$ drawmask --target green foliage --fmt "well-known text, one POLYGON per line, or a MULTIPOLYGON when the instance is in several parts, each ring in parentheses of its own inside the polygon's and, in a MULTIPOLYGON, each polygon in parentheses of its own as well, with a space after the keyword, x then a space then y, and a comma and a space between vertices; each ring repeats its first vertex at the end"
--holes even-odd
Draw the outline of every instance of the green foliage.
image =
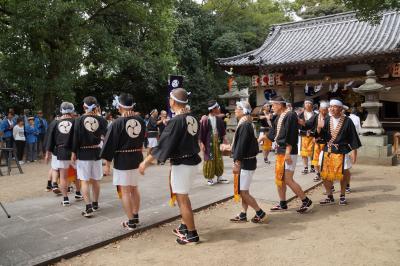
POLYGON ((132 93, 138 104, 139 111, 145 112, 154 107, 164 108, 167 96, 166 81, 168 75, 177 72, 185 76, 185 87, 193 93, 191 104, 194 111, 200 113, 206 110, 206 100, 226 91, 227 75, 214 64, 216 58, 236 55, 259 47, 265 39, 272 24, 288 21, 282 5, 274 0, 211 0, 202 5, 190 0, 138 0, 134 1, 122 0, 73 0, 67 1, 33 0, 0 0, 0 109, 11 107, 42 109, 48 117, 60 102, 67 100, 76 104, 79 111, 84 96, 91 95, 96 96, 105 110, 110 106, 113 95, 123 91, 132 93), (172 69, 178 61, 177 71, 172 69))
POLYGON ((348 8, 352 10, 356 10, 360 18, 375 23, 379 22, 381 17, 380 12, 387 10, 400 10, 400 0, 341 0, 345 5, 348 8))
POLYGON ((381 17, 380 14, 382 11, 389 10, 400 10, 400 0, 296 0, 293 2, 286 2, 285 4, 290 9, 296 12, 296 14, 304 19, 315 17, 322 16, 344 12, 353 10, 357 12, 357 16, 362 20, 368 21, 372 23, 378 23, 381 17))

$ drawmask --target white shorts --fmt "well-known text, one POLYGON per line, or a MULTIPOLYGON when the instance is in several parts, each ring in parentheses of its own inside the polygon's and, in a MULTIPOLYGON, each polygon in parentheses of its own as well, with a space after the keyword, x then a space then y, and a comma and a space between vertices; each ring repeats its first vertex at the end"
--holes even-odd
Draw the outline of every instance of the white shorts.
POLYGON ((91 179, 97 180, 101 180, 103 176, 102 164, 101 160, 92 161, 94 160, 88 161, 90 160, 77 160, 76 169, 77 167, 77 176, 79 180, 88 181, 91 179))
POLYGON ((158 142, 157 138, 148 138, 148 146, 149 148, 153 148, 158 146, 158 142))
POLYGON ((137 170, 138 169, 124 170, 119 170, 114 168, 113 171, 113 185, 130 186, 137 186, 138 184, 138 180, 139 174, 137 170))
POLYGON ((250 187, 253 177, 255 171, 253 170, 244 170, 242 169, 240 173, 240 190, 248 191, 250 187))
POLYGON ((193 178, 196 173, 197 169, 197 166, 183 165, 172 165, 171 168, 171 185, 172 191, 173 193, 182 194, 189 194, 192 184, 193 178))
POLYGON ((292 164, 289 165, 285 160, 285 170, 289 171, 294 172, 296 168, 297 160, 298 155, 290 155, 292 160, 292 164))
MULTIPOLYGON (((349 154, 345 154, 344 163, 344 168, 342 169, 347 170, 352 168, 352 164, 349 154)), ((318 165, 321 166, 324 152, 321 152, 319 155, 319 161, 318 165)))
POLYGON ((68 169, 70 167, 71 163, 71 161, 69 160, 57 160, 57 163, 58 169, 68 169))
POLYGON ((59 166, 57 158, 55 155, 51 155, 51 168, 54 170, 58 170, 59 168, 59 166))

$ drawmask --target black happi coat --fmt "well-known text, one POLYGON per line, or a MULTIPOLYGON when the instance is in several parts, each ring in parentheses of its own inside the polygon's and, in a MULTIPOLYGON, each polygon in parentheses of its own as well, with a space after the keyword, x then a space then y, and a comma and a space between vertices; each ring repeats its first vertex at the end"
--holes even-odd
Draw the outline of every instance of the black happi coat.
MULTIPOLYGON (((312 123, 313 127, 311 130, 311 131, 315 137, 315 139, 316 143, 321 144, 326 144, 326 140, 320 137, 322 136, 318 135, 317 130, 318 124, 318 120, 319 114, 318 114, 314 116, 313 119, 312 123)), ((310 118, 309 122, 311 120, 310 118)), ((328 114, 327 116, 329 116, 328 114)))
POLYGON ((313 114, 310 118, 309 120, 306 120, 304 113, 304 112, 297 117, 305 121, 305 125, 304 126, 300 126, 299 130, 299 134, 302 136, 306 136, 307 135, 307 131, 310 130, 310 136, 315 136, 315 132, 313 131, 315 124, 315 119, 319 116, 314 111, 313 114))
POLYGON ((120 152, 122 151, 142 149, 144 140, 145 130, 145 124, 142 118, 138 116, 131 116, 129 117, 121 117, 117 119, 109 126, 100 155, 101 158, 110 161, 114 160, 114 168, 120 170, 128 170, 137 169, 139 165, 143 160, 143 155, 141 151, 131 152, 120 152))
POLYGON ((74 122, 76 121, 72 118, 66 118, 57 121, 53 121, 50 125, 48 130, 48 134, 46 144, 46 150, 51 152, 56 155, 58 160, 71 160, 71 150, 74 127, 74 122))
MULTIPOLYGON (((277 154, 283 154, 286 152, 286 148, 287 144, 292 146, 291 154, 294 155, 298 154, 298 131, 299 133, 298 126, 298 117, 296 113, 292 111, 289 111, 283 120, 281 129, 280 130, 279 135, 276 140, 277 148, 277 154)), ((279 116, 277 116, 274 122, 273 130, 270 131, 268 138, 272 141, 274 141, 277 130, 277 125, 279 120, 279 116)))
POLYGON ((257 160, 255 157, 258 154, 259 150, 257 139, 255 135, 252 123, 247 121, 239 125, 235 133, 234 142, 232 145, 232 156, 234 161, 239 160, 241 163, 241 169, 246 170, 256 170, 257 160), (249 158, 253 156, 255 158, 249 158))
POLYGON ((147 137, 150 138, 157 138, 158 136, 158 131, 157 120, 151 116, 150 115, 149 120, 147 126, 147 137))
POLYGON ((72 151, 77 154, 77 158, 80 160, 100 160, 100 152, 101 150, 100 146, 97 148, 88 148, 88 146, 92 146, 99 145, 107 132, 107 122, 104 118, 100 116, 90 115, 84 115, 75 120, 72 147, 72 151))
POLYGON ((194 117, 189 114, 181 114, 172 118, 168 123, 159 140, 158 146, 153 149, 152 154, 158 161, 164 162, 169 158, 172 165, 197 165, 202 161, 198 154, 200 150, 198 142, 199 129, 199 123, 194 117))
MULTIPOLYGON (((339 133, 336 139, 331 147, 332 153, 336 153, 345 154, 349 153, 352 150, 357 149, 362 146, 353 122, 349 117, 345 116, 343 124, 339 133)), ((333 117, 328 116, 325 120, 324 126, 321 130, 320 134, 318 136, 322 139, 327 143, 331 140, 330 125, 330 120, 333 117)), ((325 146, 324 151, 327 152, 329 147, 325 146)))

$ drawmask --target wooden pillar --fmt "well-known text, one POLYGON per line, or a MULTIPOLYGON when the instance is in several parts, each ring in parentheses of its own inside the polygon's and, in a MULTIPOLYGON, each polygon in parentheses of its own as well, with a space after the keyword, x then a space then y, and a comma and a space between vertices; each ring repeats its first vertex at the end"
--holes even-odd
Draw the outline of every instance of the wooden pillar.
POLYGON ((290 101, 292 104, 293 106, 294 104, 294 89, 293 82, 289 82, 290 99, 290 101))

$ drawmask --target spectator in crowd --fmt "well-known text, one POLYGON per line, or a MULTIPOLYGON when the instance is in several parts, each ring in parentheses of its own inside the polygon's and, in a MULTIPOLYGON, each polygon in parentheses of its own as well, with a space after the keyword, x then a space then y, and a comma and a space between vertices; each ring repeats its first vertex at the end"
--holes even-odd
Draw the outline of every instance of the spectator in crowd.
POLYGON ((37 137, 37 154, 43 156, 44 156, 45 152, 45 145, 44 141, 46 133, 48 128, 48 124, 46 120, 43 116, 43 113, 40 109, 37 113, 37 115, 34 121, 34 123, 39 133, 39 134, 37 137))
POLYGON ((14 112, 10 111, 9 111, 7 116, 6 119, 3 120, 0 125, 0 131, 3 132, 3 141, 5 142, 6 148, 13 148, 14 139, 13 138, 13 129, 15 125, 14 112))
POLYGON ((17 158, 20 164, 23 164, 23 158, 25 146, 26 139, 25 136, 24 123, 24 119, 21 117, 20 116, 17 120, 17 124, 13 127, 13 137, 15 141, 17 151, 16 152, 17 158))
POLYGON ((158 124, 159 134, 160 135, 161 135, 165 128, 169 120, 168 115, 167 117, 167 112, 164 110, 162 110, 160 114, 159 121, 162 122, 158 124))
POLYGON ((107 113, 105 118, 107 121, 107 127, 108 127, 112 124, 113 120, 113 116, 111 112, 107 113))
POLYGON ((37 156, 38 150, 37 151, 38 142, 39 134, 40 136, 39 130, 35 124, 35 118, 33 117, 29 117, 28 119, 28 123, 25 127, 26 138, 27 152, 26 161, 29 162, 33 162, 37 160, 37 156))

